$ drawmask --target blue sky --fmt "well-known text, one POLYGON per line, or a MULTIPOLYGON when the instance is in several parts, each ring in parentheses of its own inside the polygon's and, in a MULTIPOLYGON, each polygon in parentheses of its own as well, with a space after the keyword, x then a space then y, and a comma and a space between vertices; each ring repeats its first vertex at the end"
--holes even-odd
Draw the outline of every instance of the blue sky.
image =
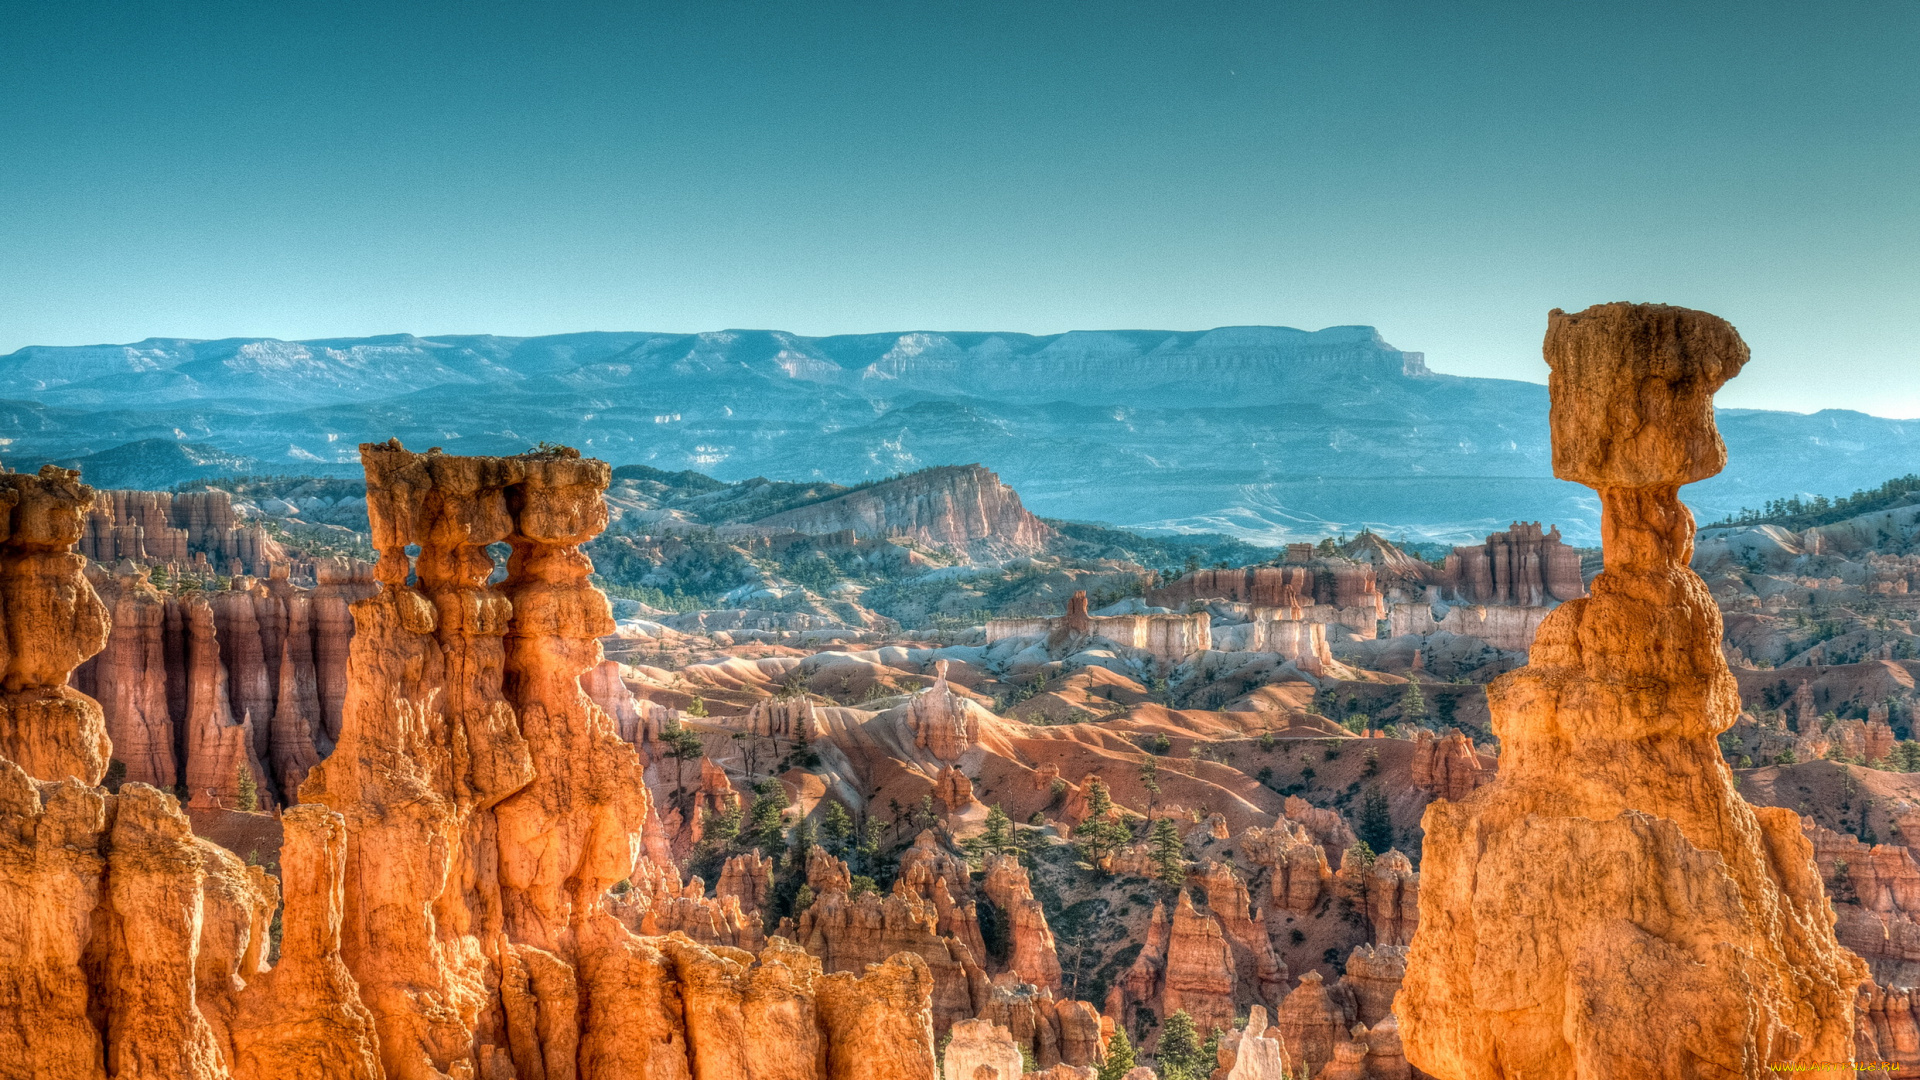
POLYGON ((196 337, 774 327, 812 334, 914 329, 1202 328, 1229 324, 1372 324, 1443 372, 1544 380, 1538 348, 1547 309, 1629 298, 1704 307, 1737 323, 1756 357, 1722 404, 1920 415, 1920 138, 1920 0, 1830 4, 1116 3, 931 4, 39 3, 0 2, 0 347, 196 337))

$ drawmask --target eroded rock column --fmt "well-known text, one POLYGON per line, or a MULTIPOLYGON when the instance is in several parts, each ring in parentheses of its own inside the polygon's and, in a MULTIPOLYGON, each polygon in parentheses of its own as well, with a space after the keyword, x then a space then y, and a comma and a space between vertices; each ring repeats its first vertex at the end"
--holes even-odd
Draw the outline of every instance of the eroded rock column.
POLYGON ((111 748, 100 704, 66 684, 71 671, 105 647, 109 630, 108 611, 84 576, 85 558, 71 550, 83 535, 94 490, 78 482, 78 472, 48 465, 37 475, 0 473, 0 674, 0 754, 20 765, 32 777, 53 782, 71 776, 88 785, 98 784, 107 769, 111 748))
POLYGON ((1702 581, 1688 569, 1694 524, 1677 488, 1720 472, 1726 453, 1712 421, 1712 394, 1743 367, 1749 352, 1731 325, 1709 314, 1659 305, 1607 304, 1574 314, 1552 312, 1547 337, 1555 474, 1593 487, 1601 496, 1606 566, 1588 598, 1572 600, 1548 615, 1531 650, 1531 663, 1488 687, 1493 724, 1504 748, 1496 781, 1455 802, 1437 801, 1426 810, 1419 925, 1398 1003, 1407 1060, 1442 1080, 1554 1076, 1600 1080, 1660 1077, 1762 1077, 1771 1065, 1849 1060, 1852 1050, 1851 1000, 1867 969, 1834 942, 1832 913, 1792 810, 1751 807, 1737 795, 1714 740, 1738 713, 1737 688, 1719 649, 1721 618, 1702 581))

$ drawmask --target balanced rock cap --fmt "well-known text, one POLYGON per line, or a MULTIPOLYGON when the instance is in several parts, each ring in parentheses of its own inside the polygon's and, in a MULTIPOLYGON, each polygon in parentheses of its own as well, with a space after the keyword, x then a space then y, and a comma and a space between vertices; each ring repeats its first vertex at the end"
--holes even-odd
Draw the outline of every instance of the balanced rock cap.
POLYGON ((1713 392, 1740 372, 1750 353, 1734 327, 1714 314, 1666 305, 1617 302, 1593 306, 1575 314, 1551 310, 1543 350, 1549 373, 1554 475, 1595 488, 1675 486, 1714 476, 1725 466, 1727 452, 1713 422, 1713 392))

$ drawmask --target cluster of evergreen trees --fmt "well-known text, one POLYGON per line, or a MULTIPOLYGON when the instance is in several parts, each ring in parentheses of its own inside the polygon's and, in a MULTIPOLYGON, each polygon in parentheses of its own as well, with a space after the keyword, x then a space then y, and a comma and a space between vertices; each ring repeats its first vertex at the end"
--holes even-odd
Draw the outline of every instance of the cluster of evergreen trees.
POLYGON ((1716 523, 1709 527, 1770 524, 1797 530, 1833 523, 1866 513, 1899 505, 1920 491, 1920 474, 1908 474, 1888 481, 1871 490, 1856 490, 1852 495, 1833 498, 1821 495, 1805 500, 1796 497, 1767 501, 1760 510, 1749 508, 1716 523))

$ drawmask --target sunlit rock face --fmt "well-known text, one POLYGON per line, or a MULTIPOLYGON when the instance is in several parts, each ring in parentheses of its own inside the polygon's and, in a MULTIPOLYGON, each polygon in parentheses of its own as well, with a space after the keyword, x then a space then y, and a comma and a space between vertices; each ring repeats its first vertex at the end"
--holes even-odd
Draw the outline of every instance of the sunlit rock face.
POLYGON ((82 573, 86 560, 72 551, 83 532, 85 517, 94 499, 94 490, 78 482, 78 473, 49 466, 36 475, 0 474, 0 648, 0 753, 37 779, 54 782, 71 776, 91 786, 105 775, 111 749, 99 703, 65 685, 75 667, 104 649, 109 631, 108 611, 82 573))
POLYGON ((1770 1065, 1848 1060, 1852 1047, 1851 1001, 1866 967, 1834 942, 1833 914, 1793 812, 1751 807, 1738 797, 1714 741, 1738 713, 1737 689, 1720 650, 1721 618, 1704 585, 1688 568, 1694 525, 1676 490, 1721 470, 1726 453, 1713 424, 1712 394, 1747 362, 1747 349, 1731 326, 1710 314, 1657 305, 1608 304, 1574 314, 1553 311, 1546 339, 1556 475, 1592 487, 1601 494, 1606 565, 1589 598, 1570 600, 1547 617, 1531 650, 1531 664, 1492 683, 1488 697, 1503 750, 1496 779, 1456 801, 1438 800, 1427 809, 1418 924, 1397 1006, 1408 1062, 1444 1080, 1542 1075, 1589 1078, 1676 1076, 1760 1077, 1770 1065))
MULTIPOLYGON (((111 753, 99 705, 64 683, 107 640, 106 613, 71 551, 92 492, 63 471, 4 479, 7 539, 0 549, 0 597, 10 646, 0 709, 0 923, 18 931, 0 936, 0 1075, 207 1080, 572 1078, 606 1080, 742 1076, 845 1080, 932 1080, 931 973, 918 955, 884 956, 863 971, 824 973, 816 959, 777 939, 754 953, 681 935, 638 937, 611 911, 615 883, 631 896, 651 812, 634 748, 580 686, 612 621, 578 546, 605 525, 606 465, 563 450, 505 458, 460 459, 388 445, 364 446, 379 563, 377 592, 359 601, 335 752, 306 771, 299 804, 282 813, 281 881, 194 834, 175 796, 131 780, 113 794, 97 786, 111 753), (505 579, 491 585, 493 542, 512 548, 505 579), (281 929, 277 959, 270 941, 276 907, 281 929)), ((228 724, 234 695, 209 643, 198 660, 223 754, 248 755, 250 723, 228 724)), ((322 694, 281 686, 314 739, 329 725, 322 694)), ((213 641, 214 606, 200 600, 181 631, 213 641)), ((753 894, 766 876, 741 864, 731 885, 753 894)), ((758 940, 758 926, 734 926, 732 940, 758 940)), ((716 902, 737 923, 739 895, 716 902)))

